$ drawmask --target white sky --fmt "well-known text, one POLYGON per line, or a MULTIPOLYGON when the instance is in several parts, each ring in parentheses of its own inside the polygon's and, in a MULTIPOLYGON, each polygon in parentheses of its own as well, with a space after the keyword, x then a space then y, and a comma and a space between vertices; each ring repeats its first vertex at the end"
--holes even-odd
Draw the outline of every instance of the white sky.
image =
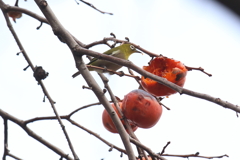
MULTIPOLYGON (((50 6, 63 25, 76 37, 85 44, 108 37, 111 32, 115 33, 118 39, 129 37, 130 41, 152 52, 182 61, 186 66, 202 67, 214 76, 209 77, 198 71, 192 71, 188 73, 185 88, 195 91, 208 94, 239 105, 239 90, 238 55, 240 51, 240 20, 229 11, 209 0, 178 0, 170 1, 166 0, 144 1, 124 0, 120 1, 104 0, 99 1, 95 0, 89 1, 101 10, 114 13, 114 16, 104 15, 81 3, 77 6, 74 1, 48 1, 50 6)), ((207 101, 184 95, 176 94, 162 101, 172 110, 164 110, 163 115, 157 125, 150 129, 139 129, 135 132, 140 141, 155 152, 160 152, 165 144, 169 141, 172 142, 165 151, 169 154, 193 154, 197 152, 204 156, 216 156, 228 154, 230 158, 222 158, 222 160, 235 160, 240 159, 240 141, 239 137, 240 133, 239 120, 235 112, 207 101)), ((73 80, 71 76, 76 70, 70 50, 53 35, 50 27, 44 24, 39 31, 35 29, 40 23, 24 14, 13 26, 34 65, 42 66, 46 71, 50 73, 48 78, 43 81, 56 104, 57 109, 60 115, 64 115, 86 104, 98 102, 91 90, 83 90, 81 86, 86 84, 81 76, 73 80)), ((13 38, 6 25, 2 14, 0 14, 0 71, 1 75, 0 86, 0 108, 18 118, 25 120, 36 117, 54 115, 49 102, 42 103, 43 95, 42 90, 32 76, 32 70, 23 71, 27 64, 22 55, 16 56, 19 50, 13 38)), ((75 149, 80 159, 103 160, 120 159, 124 160, 128 157, 119 158, 120 153, 115 150, 109 153, 107 146, 94 137, 64 121, 75 149)), ((41 144, 31 138, 20 128, 13 123, 9 123, 9 148, 12 153, 24 159, 59 159, 60 157, 41 144)), ((74 120, 97 133, 107 140, 120 147, 123 147, 119 135, 108 132, 102 125, 101 118, 103 106, 95 106, 88 109, 83 110, 74 115, 74 120)), ((60 148, 66 153, 71 154, 61 129, 57 121, 39 121, 29 125, 31 129, 42 137, 60 148)), ((110 84, 116 96, 122 98, 130 91, 138 88, 138 84, 132 79, 124 77, 109 76, 110 84)), ((150 58, 146 55, 142 56, 137 54, 130 57, 131 61, 140 66, 146 65, 150 58)), ((42 15, 40 11, 33 1, 22 2, 18 5, 42 15)), ((0 125, 0 153, 2 156, 3 146, 3 125, 0 125)), ((107 46, 98 46, 91 49, 101 52, 108 50, 107 46)), ((94 71, 93 76, 102 84, 94 71)), ((170 160, 175 160, 180 158, 165 157, 170 160)), ((8 4, 15 4, 12 0, 8 4)), ((200 158, 188 158, 194 160, 200 158)))

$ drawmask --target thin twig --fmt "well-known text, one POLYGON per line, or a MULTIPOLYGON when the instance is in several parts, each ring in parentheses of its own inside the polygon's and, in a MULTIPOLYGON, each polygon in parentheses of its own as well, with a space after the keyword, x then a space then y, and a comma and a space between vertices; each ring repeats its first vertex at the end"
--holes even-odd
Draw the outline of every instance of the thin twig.
POLYGON ((188 71, 197 70, 198 70, 204 73, 210 77, 212 76, 212 74, 205 72, 203 68, 201 67, 195 68, 197 67, 190 67, 185 65, 185 67, 186 67, 188 71))
POLYGON ((16 156, 11 153, 10 152, 8 148, 8 118, 4 117, 6 118, 3 117, 4 123, 4 149, 3 158, 1 159, 6 160, 7 155, 8 156, 14 158, 18 160, 22 160, 22 159, 16 156))
POLYGON ((8 16, 5 10, 3 9, 2 9, 5 19, 7 23, 7 25, 15 40, 18 46, 21 51, 21 52, 23 55, 28 64, 31 68, 34 72, 34 66, 28 56, 26 52, 25 51, 25 50, 22 45, 14 29, 13 28, 8 16))
POLYGON ((17 160, 24 160, 16 156, 9 152, 8 155, 8 156, 13 158, 17 160))
POLYGON ((71 151, 72 151, 73 155, 75 160, 79 160, 79 159, 73 147, 72 143, 68 134, 66 128, 63 123, 59 115, 58 114, 58 113, 54 104, 55 103, 50 96, 47 91, 42 81, 39 81, 40 84, 42 88, 44 93, 49 100, 49 104, 50 103, 53 110, 62 129, 66 138, 71 151))
POLYGON ((74 114, 79 111, 86 108, 97 105, 103 105, 99 102, 95 103, 94 103, 87 105, 86 105, 77 109, 73 111, 68 115, 69 117, 69 118, 74 114))
POLYGON ((160 154, 161 155, 164 153, 167 147, 171 142, 170 141, 168 142, 167 143, 163 148, 160 154))
POLYGON ((134 77, 136 81, 139 85, 140 86, 142 87, 142 84, 140 82, 141 78, 139 76, 135 76, 133 72, 129 67, 128 70, 130 74, 130 75, 134 77))
MULTIPOLYGON (((115 74, 121 77, 124 76, 135 78, 136 80, 139 79, 137 80, 141 79, 139 77, 134 75, 126 74, 122 71, 118 71, 118 72, 113 70, 101 67, 90 65, 85 65, 89 68, 92 68, 100 70, 113 74, 115 74)), ((80 76, 80 71, 77 72, 72 75, 73 79, 74 78, 78 76, 79 74, 80 76)))
POLYGON ((167 110, 171 110, 171 109, 162 103, 161 100, 162 100, 161 97, 156 97, 155 95, 155 97, 159 104, 166 108, 167 110))
POLYGON ((156 57, 160 56, 143 48, 138 45, 135 44, 127 41, 125 40, 115 39, 117 38, 111 37, 107 37, 102 40, 96 41, 85 46, 84 48, 88 49, 94 46, 102 44, 106 44, 108 41, 112 41, 116 43, 127 43, 132 45, 139 50, 147 54, 152 57, 156 57))
POLYGON ((37 14, 33 12, 31 12, 31 11, 20 7, 5 5, 4 9, 5 8, 6 8, 6 12, 13 11, 15 11, 23 13, 27 15, 40 21, 40 22, 48 24, 48 22, 44 17, 40 16, 37 14))
POLYGON ((7 118, 3 118, 4 122, 4 147, 3 160, 6 160, 6 156, 8 155, 8 119, 7 118))
POLYGON ((93 8, 103 14, 106 14, 113 15, 113 13, 107 12, 102 11, 98 9, 92 4, 83 0, 78 0, 93 8))
POLYGON ((168 156, 175 157, 188 158, 193 157, 202 158, 209 159, 218 158, 229 157, 229 156, 225 154, 226 155, 216 156, 201 156, 197 153, 198 154, 190 154, 182 155, 168 154, 164 154, 161 156, 168 156))
POLYGON ((151 157, 155 157, 161 160, 165 160, 167 159, 159 155, 154 153, 151 149, 145 146, 138 141, 130 137, 130 141, 134 144, 140 147, 146 151, 147 153, 148 151, 148 153, 151 157))
POLYGON ((111 147, 117 150, 122 153, 126 154, 127 156, 127 154, 126 150, 123 149, 114 145, 106 140, 102 138, 96 133, 82 126, 78 123, 74 121, 71 119, 69 119, 69 123, 70 122, 74 125, 84 130, 90 134, 94 136, 110 147, 111 147))
MULTIPOLYGON (((106 140, 102 138, 96 133, 90 130, 85 127, 84 127, 70 118, 70 117, 73 112, 72 112, 68 115, 60 116, 61 119, 64 119, 68 121, 79 128, 80 128, 85 131, 94 136, 100 140, 104 143, 109 146, 111 146, 120 152, 125 153, 123 154, 128 154, 125 152, 127 151, 123 149, 114 145, 106 140)), ((57 120, 56 116, 50 116, 46 117, 38 117, 23 121, 25 125, 29 123, 32 123, 36 121, 45 120, 57 120)), ((84 106, 80 108, 86 107, 84 106)))

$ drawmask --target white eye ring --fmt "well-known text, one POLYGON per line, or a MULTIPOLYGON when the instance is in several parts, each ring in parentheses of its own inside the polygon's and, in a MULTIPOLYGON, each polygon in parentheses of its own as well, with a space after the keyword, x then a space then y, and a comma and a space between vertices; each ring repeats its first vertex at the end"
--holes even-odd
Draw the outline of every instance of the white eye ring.
POLYGON ((130 48, 133 50, 135 50, 135 47, 132 45, 130 45, 130 48))

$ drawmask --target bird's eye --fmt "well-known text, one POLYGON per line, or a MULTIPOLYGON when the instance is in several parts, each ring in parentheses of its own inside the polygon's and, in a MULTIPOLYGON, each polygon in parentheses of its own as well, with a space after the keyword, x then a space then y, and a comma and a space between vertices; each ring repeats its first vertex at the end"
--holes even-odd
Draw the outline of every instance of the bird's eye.
POLYGON ((133 50, 135 50, 135 47, 132 45, 130 45, 130 48, 133 50))

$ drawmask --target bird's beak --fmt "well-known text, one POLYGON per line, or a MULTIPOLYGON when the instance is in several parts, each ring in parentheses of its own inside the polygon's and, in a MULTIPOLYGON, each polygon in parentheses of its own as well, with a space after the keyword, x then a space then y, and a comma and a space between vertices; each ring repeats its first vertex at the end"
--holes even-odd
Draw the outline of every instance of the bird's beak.
POLYGON ((135 53, 141 53, 143 56, 143 53, 137 50, 135 50, 135 53))

